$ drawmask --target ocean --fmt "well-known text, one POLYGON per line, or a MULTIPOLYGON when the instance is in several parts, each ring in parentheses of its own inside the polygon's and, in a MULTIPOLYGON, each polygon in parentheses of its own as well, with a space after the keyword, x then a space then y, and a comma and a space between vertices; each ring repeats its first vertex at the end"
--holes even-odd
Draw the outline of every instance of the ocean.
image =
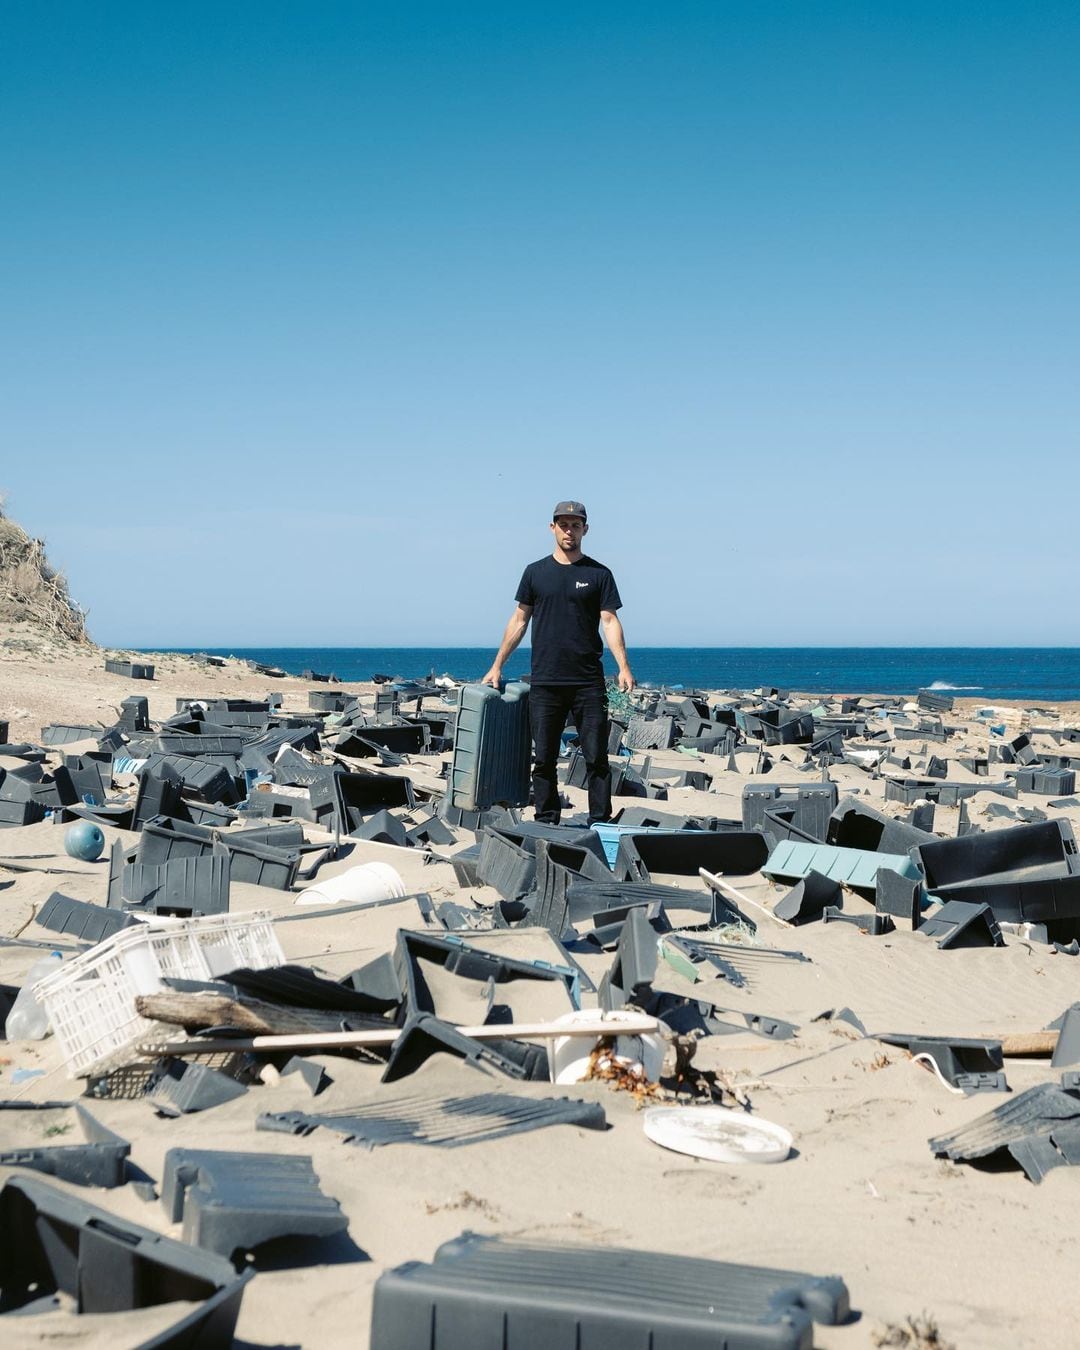
MULTIPOLYGON (((923 687, 986 700, 1017 699, 1040 703, 1080 700, 1080 648, 636 648, 630 649, 631 664, 639 684, 708 689, 740 689, 767 686, 811 692, 909 694, 923 687)), ((479 679, 489 667, 495 651, 491 648, 205 648, 210 654, 251 659, 299 675, 305 670, 335 674, 343 681, 369 680, 376 673, 407 678, 448 673, 462 680, 479 679)), ((520 647, 506 666, 507 679, 529 672, 529 649, 520 647)), ((605 650, 605 668, 614 675, 615 667, 605 650)))

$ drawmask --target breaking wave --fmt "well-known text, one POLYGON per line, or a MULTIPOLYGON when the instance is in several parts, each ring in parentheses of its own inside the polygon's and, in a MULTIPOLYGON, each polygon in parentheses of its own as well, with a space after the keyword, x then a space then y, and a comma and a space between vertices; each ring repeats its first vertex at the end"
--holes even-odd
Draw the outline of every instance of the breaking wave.
POLYGON ((931 691, 952 691, 975 690, 980 690, 985 686, 969 685, 960 685, 938 680, 925 687, 931 691))

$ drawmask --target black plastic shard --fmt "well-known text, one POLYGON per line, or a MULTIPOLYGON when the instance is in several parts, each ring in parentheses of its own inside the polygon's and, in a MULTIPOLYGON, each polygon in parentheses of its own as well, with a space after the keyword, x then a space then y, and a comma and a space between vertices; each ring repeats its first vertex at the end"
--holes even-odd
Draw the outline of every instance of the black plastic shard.
POLYGON ((142 772, 139 777, 137 794, 133 810, 131 829, 140 830, 149 820, 159 817, 183 817, 181 802, 183 783, 180 777, 164 758, 159 758, 157 772, 142 772))
POLYGON ((933 1037, 920 1034, 885 1033, 876 1035, 875 1039, 903 1048, 914 1057, 925 1055, 934 1061, 942 1077, 954 1086, 960 1086, 958 1080, 963 1075, 995 1073, 1003 1068, 1003 1054, 1001 1041, 964 1038, 933 1037))
POLYGON ((448 1053, 481 1070, 498 1072, 517 1080, 546 1081, 549 1076, 547 1052, 543 1047, 511 1039, 477 1040, 465 1034, 456 1027, 428 1013, 421 1013, 408 1019, 393 1045, 382 1082, 393 1082, 414 1072, 434 1054, 448 1053))
POLYGON ((779 918, 795 925, 803 924, 821 918, 826 907, 838 903, 842 906, 842 889, 840 883, 812 870, 773 906, 773 913, 779 918))
POLYGON ((846 847, 891 854, 905 854, 912 847, 936 841, 936 836, 902 821, 893 819, 869 805, 851 797, 844 797, 837 805, 830 818, 826 833, 826 841, 839 847, 846 847))
POLYGON ((306 966, 290 964, 259 970, 239 969, 228 974, 228 982, 253 998, 290 1007, 340 1012, 346 1021, 352 1013, 370 1015, 357 1025, 370 1025, 370 1016, 384 1014, 400 1005, 402 995, 389 968, 391 959, 388 954, 341 981, 328 979, 306 966), (365 979, 368 970, 377 978, 365 979))
POLYGON ((91 726, 79 724, 51 724, 42 728, 41 733, 41 745, 53 747, 85 740, 97 740, 103 729, 100 725, 91 726))
POLYGON ((624 924, 615 959, 602 979, 599 989, 599 1006, 606 1011, 616 1010, 631 1001, 640 1004, 650 993, 658 962, 658 935, 649 922, 644 909, 635 906, 628 914, 624 924))
POLYGON ((271 1239, 287 1236, 325 1237, 345 1230, 349 1224, 337 1201, 322 1193, 309 1157, 276 1154, 174 1149, 166 1153, 162 1186, 162 1203, 171 1222, 183 1221, 184 1241, 227 1257, 239 1248, 247 1250, 271 1239))
POLYGON ((351 838, 376 842, 381 842, 406 848, 408 844, 406 826, 388 811, 383 808, 364 818, 350 833, 351 838))
POLYGON ((146 1098, 159 1114, 172 1117, 207 1110, 246 1094, 247 1088, 231 1076, 204 1065, 169 1058, 165 1060, 147 1092, 146 1098))
POLYGON ((1071 1164, 1080 1159, 1080 1095, 1064 1089, 1056 1083, 1044 1083, 1023 1092, 954 1133, 929 1139, 929 1146, 934 1155, 943 1155, 959 1163, 1008 1154, 1022 1167, 1030 1180, 1037 1183, 1053 1167, 1071 1164))
POLYGON ((35 918, 37 924, 51 931, 71 936, 92 944, 97 943, 138 921, 133 916, 124 912, 68 897, 59 892, 54 892, 44 903, 35 918))
POLYGON ((974 904, 954 900, 947 903, 929 918, 923 920, 919 932, 925 936, 934 939, 941 950, 965 947, 997 947, 1006 945, 990 906, 986 904, 974 904))
POLYGON ((312 1096, 317 1096, 333 1083, 333 1079, 325 1068, 311 1060, 300 1056, 293 1056, 281 1070, 281 1077, 296 1075, 304 1082, 312 1096))
POLYGON ((870 936, 883 936, 895 931, 895 924, 891 916, 877 912, 867 913, 845 913, 840 906, 827 905, 822 912, 821 918, 823 923, 838 922, 856 927, 870 936))
POLYGON ((1058 1040, 1050 1062, 1053 1067, 1061 1067, 1080 1063, 1080 1006, 1075 1005, 1067 1009, 1060 1020, 1058 1040))
POLYGON ((969 1096, 985 1092, 1006 1092, 1011 1091, 1003 1071, 979 1073, 967 1073, 956 1075, 955 1085, 963 1091, 965 1095, 969 1096))
POLYGON ((28 1167, 75 1184, 111 1188, 122 1185, 125 1181, 130 1144, 103 1125, 80 1103, 0 1101, 0 1165, 28 1167), (82 1142, 75 1142, 66 1136, 75 1127, 82 1134, 82 1142), (39 1142, 53 1137, 57 1142, 39 1142))
MULTIPOLYGON (((229 1260, 168 1238, 68 1194, 36 1178, 8 1178, 0 1192, 0 1232, 19 1235, 19 1242, 5 1242, 0 1249, 0 1317, 59 1307, 58 1293, 75 1300, 75 1313, 108 1313, 183 1301, 198 1305, 192 1310, 178 1308, 176 1323, 140 1344, 142 1350, 229 1350, 248 1274, 238 1275, 229 1260)), ((6 1323, 7 1337, 13 1337, 11 1325, 6 1323)))
POLYGON ((412 1143, 452 1149, 554 1125, 566 1124, 596 1130, 606 1130, 606 1117, 602 1104, 566 1098, 532 1098, 506 1093, 489 1093, 446 1098, 416 1095, 325 1113, 286 1112, 259 1115, 256 1128, 306 1136, 319 1127, 342 1134, 345 1142, 370 1148, 395 1143, 412 1143))
POLYGON ((510 1350, 607 1350, 611 1347, 651 1347, 662 1350, 811 1350, 814 1320, 832 1326, 846 1320, 851 1308, 843 1280, 652 1252, 584 1245, 510 1241, 467 1233, 439 1248, 431 1265, 413 1261, 383 1273, 374 1289, 370 1350, 469 1350, 480 1345, 510 1350))
POLYGON ((399 930, 394 955, 395 967, 409 1013, 431 1013, 449 1020, 498 1023, 539 1017, 550 1019, 580 1007, 579 973, 574 967, 542 961, 524 961, 481 949, 454 935, 439 935, 399 930))
POLYGON ((859 1017, 848 1006, 837 1009, 828 1009, 810 1019, 814 1022, 831 1021, 842 1021, 847 1023, 855 1029, 864 1038, 867 1034, 865 1026, 859 1017))
POLYGON ((527 894, 533 886, 536 867, 536 857, 521 844, 497 829, 485 827, 480 836, 477 876, 482 883, 490 885, 504 898, 510 900, 518 899, 527 894))
POLYGON ((875 875, 875 908, 878 913, 906 921, 914 930, 921 922, 922 886, 920 880, 907 877, 890 869, 882 868, 875 875))

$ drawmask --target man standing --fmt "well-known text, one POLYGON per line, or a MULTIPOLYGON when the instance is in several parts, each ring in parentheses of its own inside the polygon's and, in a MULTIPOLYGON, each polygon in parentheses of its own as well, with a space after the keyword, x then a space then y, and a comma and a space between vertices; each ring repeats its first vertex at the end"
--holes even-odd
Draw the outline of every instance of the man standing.
POLYGON ((553 553, 526 566, 516 596, 517 606, 508 623, 496 659, 481 683, 500 687, 505 662, 520 643, 532 618, 533 626, 530 696, 530 724, 534 747, 533 791, 536 820, 556 824, 561 816, 556 762, 568 713, 572 713, 587 771, 589 824, 611 818, 611 778, 608 757, 608 720, 599 626, 619 667, 618 687, 628 693, 636 684, 627 659, 623 630, 616 612, 622 604, 611 570, 582 552, 582 541, 589 528, 585 506, 577 500, 557 503, 550 528, 556 540, 553 553))

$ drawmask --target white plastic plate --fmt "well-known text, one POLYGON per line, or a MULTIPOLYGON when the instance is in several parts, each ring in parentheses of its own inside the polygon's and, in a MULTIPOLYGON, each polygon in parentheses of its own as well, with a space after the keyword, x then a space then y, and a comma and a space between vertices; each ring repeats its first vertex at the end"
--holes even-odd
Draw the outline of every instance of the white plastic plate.
POLYGON ((718 1105, 679 1107, 650 1107, 644 1113, 644 1131, 649 1139, 667 1149, 709 1160, 728 1163, 776 1163, 787 1159, 793 1144, 792 1136, 786 1129, 772 1122, 718 1105))

